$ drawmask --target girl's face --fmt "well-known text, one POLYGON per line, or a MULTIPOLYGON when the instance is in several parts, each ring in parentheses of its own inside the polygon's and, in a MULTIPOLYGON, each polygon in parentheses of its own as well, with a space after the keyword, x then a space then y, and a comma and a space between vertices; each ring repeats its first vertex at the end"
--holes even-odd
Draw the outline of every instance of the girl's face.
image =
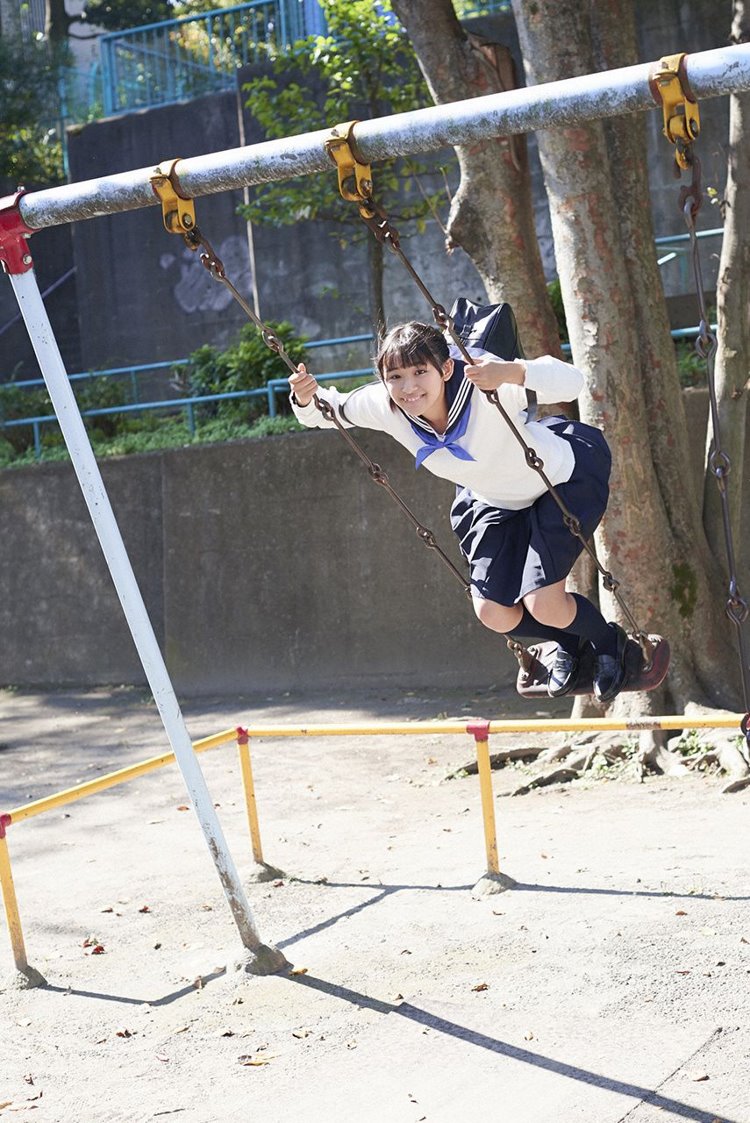
POLYGON ((395 367, 384 371, 382 377, 389 395, 396 405, 412 416, 421 416, 430 421, 443 421, 446 412, 445 383, 453 371, 453 360, 449 358, 441 370, 428 360, 404 367, 395 367))

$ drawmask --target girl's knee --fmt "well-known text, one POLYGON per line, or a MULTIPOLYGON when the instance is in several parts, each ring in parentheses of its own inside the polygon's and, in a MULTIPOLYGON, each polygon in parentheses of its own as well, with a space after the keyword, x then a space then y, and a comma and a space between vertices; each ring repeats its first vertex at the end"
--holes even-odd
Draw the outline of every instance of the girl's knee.
POLYGON ((512 632, 519 623, 522 615, 522 609, 518 606, 505 606, 493 601, 478 598, 474 597, 472 601, 476 616, 483 625, 491 630, 503 633, 512 632))

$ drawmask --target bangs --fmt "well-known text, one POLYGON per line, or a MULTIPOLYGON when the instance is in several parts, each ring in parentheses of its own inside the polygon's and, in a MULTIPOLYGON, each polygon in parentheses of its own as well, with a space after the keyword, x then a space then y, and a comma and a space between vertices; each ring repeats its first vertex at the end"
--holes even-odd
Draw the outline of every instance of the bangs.
POLYGON ((390 370, 427 364, 441 370, 449 356, 447 344, 442 334, 433 326, 415 322, 410 323, 394 328, 384 339, 377 357, 377 368, 381 377, 390 370))
POLYGON ((386 372, 390 370, 425 364, 439 365, 439 361, 435 353, 424 340, 414 339, 410 341, 394 342, 381 353, 379 364, 382 372, 386 372))

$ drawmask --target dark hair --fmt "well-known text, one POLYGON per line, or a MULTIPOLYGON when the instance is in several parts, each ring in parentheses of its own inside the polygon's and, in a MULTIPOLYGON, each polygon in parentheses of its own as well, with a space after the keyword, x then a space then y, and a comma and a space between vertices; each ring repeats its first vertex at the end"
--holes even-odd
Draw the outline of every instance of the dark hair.
POLYGON ((391 329, 380 343, 375 363, 379 377, 383 380, 388 370, 427 363, 441 370, 449 357, 448 345, 443 335, 436 327, 416 321, 411 321, 391 329))

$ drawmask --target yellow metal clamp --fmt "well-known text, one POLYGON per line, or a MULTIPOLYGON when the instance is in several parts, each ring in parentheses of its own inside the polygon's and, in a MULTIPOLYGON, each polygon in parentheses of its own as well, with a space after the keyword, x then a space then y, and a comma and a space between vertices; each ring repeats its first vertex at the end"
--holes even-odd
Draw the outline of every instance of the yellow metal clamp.
POLYGON ((690 167, 690 160, 686 151, 700 133, 700 118, 698 105, 688 82, 685 61, 687 56, 684 52, 661 58, 649 79, 650 88, 655 99, 662 106, 664 123, 663 133, 675 146, 675 160, 684 171, 690 167))
POLYGON ((344 200, 365 204, 370 200, 373 188, 372 175, 370 165, 365 162, 357 150, 353 130, 358 121, 354 120, 335 126, 325 144, 326 153, 337 165, 339 190, 344 200))
POLYGON ((162 162, 151 177, 152 189, 161 202, 164 225, 167 231, 171 233, 184 234, 192 230, 196 224, 194 201, 184 194, 175 172, 175 167, 180 158, 162 162))

